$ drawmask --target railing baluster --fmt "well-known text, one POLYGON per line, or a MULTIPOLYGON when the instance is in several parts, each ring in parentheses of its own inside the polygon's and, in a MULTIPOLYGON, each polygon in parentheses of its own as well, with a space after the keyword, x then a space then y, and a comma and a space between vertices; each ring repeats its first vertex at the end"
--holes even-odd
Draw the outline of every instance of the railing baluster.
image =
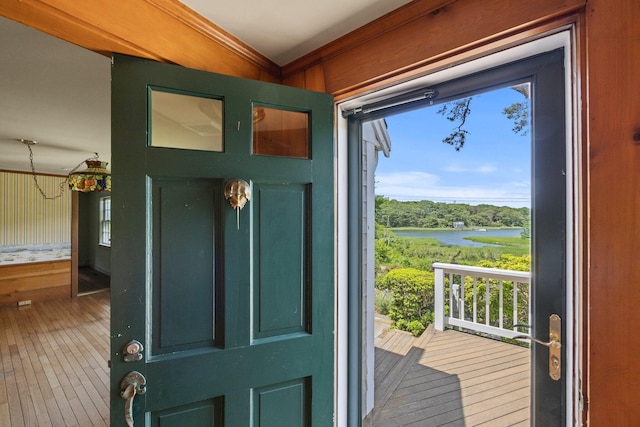
POLYGON ((461 275, 460 278, 460 296, 459 300, 458 309, 459 318, 460 320, 464 320, 465 308, 464 285, 465 281, 465 275, 461 275))
POLYGON ((453 308, 453 296, 452 298, 453 292, 453 276, 450 272, 447 276, 449 280, 449 308, 448 317, 453 317, 454 313, 453 308))
POLYGON ((503 287, 503 280, 499 280, 499 318, 498 320, 499 328, 503 329, 504 317, 504 307, 503 300, 504 302, 503 287))
POLYGON ((473 307, 472 305, 473 315, 472 313, 474 323, 478 321, 478 307, 477 309, 478 301, 478 284, 477 277, 474 277, 473 288, 473 307))
POLYGON ((485 323, 486 325, 490 325, 490 286, 489 279, 486 277, 484 278, 485 282, 485 323))
MULTIPOLYGON (((518 282, 514 280, 513 283, 512 298, 513 296, 513 325, 517 324, 518 322, 518 300, 517 296, 518 292, 518 282)), ((514 326, 512 329, 515 331, 518 329, 514 326)))

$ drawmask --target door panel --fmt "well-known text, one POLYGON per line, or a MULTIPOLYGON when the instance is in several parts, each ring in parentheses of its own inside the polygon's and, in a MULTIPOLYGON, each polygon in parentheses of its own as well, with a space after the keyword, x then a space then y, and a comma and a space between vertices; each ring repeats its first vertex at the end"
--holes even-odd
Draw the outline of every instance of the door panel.
POLYGON ((253 270, 256 274, 253 287, 254 295, 253 302, 254 328, 253 338, 282 337, 293 332, 310 333, 310 322, 308 309, 310 288, 308 267, 306 263, 306 253, 309 219, 307 208, 308 191, 306 185, 291 185, 255 184, 254 210, 257 215, 254 248, 255 253, 253 270))
POLYGON ((333 97, 281 86, 223 76, 122 56, 115 56, 112 77, 112 139, 114 188, 113 202, 112 337, 112 376, 111 425, 124 425, 124 401, 120 396, 120 381, 129 371, 139 371, 146 379, 146 393, 134 397, 134 418, 136 425, 226 425, 230 426, 331 425, 333 416, 333 287, 333 97), (261 118, 269 127, 269 138, 262 138, 262 146, 272 141, 304 146, 309 155, 294 157, 275 149, 262 156, 254 153, 254 105, 271 106, 263 111, 293 111, 307 117, 307 131, 278 130, 272 126, 276 121, 290 127, 288 120, 261 118), (225 184, 232 179, 241 179, 250 184, 252 196, 242 210, 235 210, 225 198, 225 184), (140 361, 124 362, 124 346, 135 338, 145 347, 140 361), (199 136, 219 132, 213 151, 199 136), (162 97, 163 106, 156 110, 153 103, 162 97), (162 133, 159 144, 152 143, 156 134, 162 133), (324 215, 311 215, 321 208, 324 215), (208 125, 202 114, 212 120, 208 125))
POLYGON ((293 427, 310 425, 309 415, 310 397, 308 383, 307 379, 302 379, 254 390, 254 402, 253 425, 274 427, 289 426, 293 427), (283 409, 282 402, 287 402, 285 411, 283 409))
POLYGON ((201 427, 219 427, 224 425, 222 416, 223 410, 223 399, 218 398, 202 402, 198 402, 180 407, 154 413, 151 416, 151 426, 156 427, 182 427, 186 426, 201 427))
POLYGON ((222 322, 216 322, 215 313, 220 310, 220 300, 215 298, 220 292, 220 280, 214 276, 218 270, 216 266, 220 251, 218 238, 222 235, 218 212, 221 208, 221 184, 219 180, 155 179, 151 178, 152 194, 151 198, 153 233, 153 276, 152 303, 153 311, 151 324, 153 349, 152 354, 157 355, 193 349, 214 347, 217 337, 222 336, 222 322))

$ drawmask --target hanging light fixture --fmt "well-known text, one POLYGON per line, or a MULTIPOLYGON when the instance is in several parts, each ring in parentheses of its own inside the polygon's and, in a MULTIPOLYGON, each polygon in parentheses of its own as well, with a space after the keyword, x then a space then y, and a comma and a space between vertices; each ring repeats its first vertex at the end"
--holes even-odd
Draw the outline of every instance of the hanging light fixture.
POLYGON ((109 163, 98 160, 98 154, 96 153, 95 158, 85 160, 87 168, 85 170, 77 172, 71 172, 67 179, 68 186, 72 190, 84 192, 99 191, 111 191, 111 177, 106 168, 109 163))
POLYGON ((98 153, 94 153, 95 156, 87 159, 80 163, 74 168, 71 171, 65 180, 60 183, 60 193, 51 197, 46 195, 38 183, 33 160, 33 155, 32 146, 36 145, 37 141, 26 139, 19 139, 17 140, 28 147, 30 164, 32 175, 36 188, 46 200, 51 200, 56 199, 62 196, 67 185, 72 190, 84 192, 99 191, 111 191, 111 178, 110 174, 106 168, 109 163, 100 161, 98 153), (84 162, 87 167, 84 171, 76 172, 76 171, 84 162))

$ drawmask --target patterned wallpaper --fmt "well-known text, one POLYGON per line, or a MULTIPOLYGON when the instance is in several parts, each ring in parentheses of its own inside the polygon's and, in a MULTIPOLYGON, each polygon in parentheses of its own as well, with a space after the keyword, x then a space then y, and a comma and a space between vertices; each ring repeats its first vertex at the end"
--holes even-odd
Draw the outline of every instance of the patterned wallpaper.
MULTIPOLYGON (((31 174, 0 171, 0 246, 26 245, 60 243, 69 243, 71 239, 71 191, 65 188, 62 197, 52 200, 45 200, 36 188, 31 174)), ((66 177, 37 175, 37 180, 46 195, 50 197, 60 193, 60 184, 66 177)))

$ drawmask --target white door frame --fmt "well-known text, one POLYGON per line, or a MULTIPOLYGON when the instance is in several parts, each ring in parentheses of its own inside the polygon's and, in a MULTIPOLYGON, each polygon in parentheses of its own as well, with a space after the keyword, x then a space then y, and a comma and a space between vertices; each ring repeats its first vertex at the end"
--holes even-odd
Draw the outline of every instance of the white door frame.
POLYGON ((565 48, 565 79, 567 162, 566 166, 567 222, 567 292, 566 301, 567 325, 566 348, 567 366, 572 368, 567 372, 566 407, 566 426, 581 425, 582 400, 580 394, 580 381, 582 369, 582 288, 578 285, 582 282, 583 260, 582 233, 583 179, 579 105, 579 86, 575 78, 576 70, 575 27, 567 26, 488 55, 408 81, 336 103, 336 232, 338 237, 336 241, 336 381, 335 426, 347 427, 348 331, 348 300, 347 295, 348 273, 348 204, 347 119, 342 117, 342 113, 366 104, 387 99, 422 87, 426 87, 559 48, 565 48))

